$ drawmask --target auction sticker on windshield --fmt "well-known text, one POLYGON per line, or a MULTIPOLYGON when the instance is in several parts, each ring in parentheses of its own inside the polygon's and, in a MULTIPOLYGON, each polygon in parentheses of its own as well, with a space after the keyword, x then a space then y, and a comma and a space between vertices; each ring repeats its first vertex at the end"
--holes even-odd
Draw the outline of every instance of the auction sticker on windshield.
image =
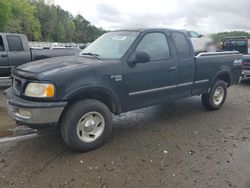
POLYGON ((128 37, 124 36, 115 36, 111 39, 116 40, 124 40, 128 37))

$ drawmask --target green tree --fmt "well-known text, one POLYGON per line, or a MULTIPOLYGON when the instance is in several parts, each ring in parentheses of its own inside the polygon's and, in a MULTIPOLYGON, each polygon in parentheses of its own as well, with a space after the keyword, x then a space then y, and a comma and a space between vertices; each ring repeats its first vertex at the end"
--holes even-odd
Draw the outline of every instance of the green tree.
POLYGON ((1 31, 6 32, 14 32, 25 33, 31 41, 32 40, 39 40, 41 35, 40 34, 40 24, 38 20, 34 15, 36 10, 34 5, 32 5, 30 1, 24 0, 0 0, 0 8, 1 22, 0 20, 1 25, 0 27, 1 31))
POLYGON ((93 25, 82 16, 78 15, 74 17, 70 12, 64 10, 59 6, 51 5, 46 5, 43 0, 36 1, 34 0, 0 0, 0 32, 12 32, 23 33, 27 35, 29 40, 55 41, 58 42, 91 42, 105 32, 102 28, 98 28, 93 25))
POLYGON ((56 22, 56 14, 57 16, 56 10, 54 6, 49 6, 45 5, 42 1, 38 1, 40 2, 35 3, 36 9, 37 7, 36 17, 38 18, 41 25, 41 29, 42 39, 44 41, 53 41, 53 34, 55 30, 56 22))
POLYGON ((8 0, 0 0, 0 31, 5 32, 7 31, 7 27, 10 20, 11 14, 11 6, 8 0))
POLYGON ((212 38, 217 42, 222 42, 225 37, 234 37, 241 36, 245 36, 249 38, 250 38, 250 33, 243 31, 232 31, 230 32, 222 32, 214 34, 212 34, 212 38))
POLYGON ((66 37, 64 25, 62 22, 58 22, 57 26, 56 27, 56 31, 55 38, 54 36, 55 41, 60 42, 65 42, 66 37))
POLYGON ((77 42, 91 42, 97 38, 105 32, 103 29, 95 27, 96 26, 91 25, 89 21, 88 21, 83 17, 81 15, 77 15, 74 19, 74 22, 76 27, 74 37, 74 41, 77 42))
POLYGON ((74 22, 71 20, 69 20, 65 25, 66 38, 66 42, 72 42, 73 40, 74 35, 76 27, 75 26, 74 22))

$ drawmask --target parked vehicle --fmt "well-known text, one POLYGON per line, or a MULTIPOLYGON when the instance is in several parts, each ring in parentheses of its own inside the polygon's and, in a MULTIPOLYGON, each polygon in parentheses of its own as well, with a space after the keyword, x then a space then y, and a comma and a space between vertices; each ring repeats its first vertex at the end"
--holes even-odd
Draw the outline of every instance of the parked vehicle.
POLYGON ((52 49, 31 49, 30 50, 28 41, 26 35, 20 34, 0 33, 0 78, 7 77, 9 77, 11 68, 14 67, 36 60, 48 58, 60 56, 71 56, 80 53, 80 49, 76 48, 52 49))
POLYGON ((243 64, 243 68, 242 75, 243 79, 246 78, 250 77, 250 39, 244 36, 240 36, 242 37, 230 37, 224 38, 223 42, 222 49, 226 51, 239 51, 242 55, 243 53, 243 59, 242 57, 243 64))
POLYGON ((242 75, 243 79, 249 78, 250 76, 250 55, 243 55, 242 62, 243 60, 243 68, 242 75))
POLYGON ((250 54, 250 39, 249 39, 245 36, 241 36, 237 37, 227 37, 223 39, 223 41, 222 50, 227 51, 238 51, 242 54, 250 54))
POLYGON ((116 115, 132 110, 165 102, 202 94, 202 103, 207 110, 218 110, 224 104, 227 94, 227 88, 238 82, 242 71, 241 56, 238 52, 227 52, 201 53, 195 57, 193 47, 187 33, 179 30, 157 29, 141 29, 139 30, 122 30, 106 33, 84 49, 81 55, 73 57, 59 57, 48 60, 42 60, 22 65, 12 70, 13 80, 13 86, 4 92, 7 97, 9 113, 16 122, 33 127, 50 126, 58 126, 65 142, 72 148, 79 151, 86 151, 94 149, 105 143, 112 130, 112 120, 111 113, 116 115))
POLYGON ((188 31, 188 34, 190 38, 193 45, 194 50, 196 54, 203 52, 216 52, 216 47, 212 38, 207 36, 205 36, 196 32, 192 31, 188 31))

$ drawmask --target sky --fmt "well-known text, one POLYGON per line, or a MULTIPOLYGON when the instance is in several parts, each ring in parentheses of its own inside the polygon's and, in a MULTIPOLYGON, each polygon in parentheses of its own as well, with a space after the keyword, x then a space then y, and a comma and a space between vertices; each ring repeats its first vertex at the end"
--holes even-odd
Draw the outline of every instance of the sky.
POLYGON ((96 26, 109 30, 129 28, 158 27, 193 30, 202 33, 210 33, 237 30, 241 30, 250 31, 250 0, 104 0, 106 1, 98 0, 55 0, 55 3, 59 5, 64 9, 70 12, 74 15, 81 14, 86 19, 96 26))

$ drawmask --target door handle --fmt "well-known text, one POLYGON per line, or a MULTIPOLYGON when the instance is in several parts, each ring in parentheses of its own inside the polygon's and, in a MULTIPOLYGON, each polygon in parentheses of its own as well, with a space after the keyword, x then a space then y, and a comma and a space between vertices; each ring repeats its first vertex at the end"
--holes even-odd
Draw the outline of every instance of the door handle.
POLYGON ((6 54, 2 54, 1 57, 8 57, 8 55, 6 54))
POLYGON ((173 66, 169 68, 169 72, 172 72, 176 70, 178 68, 175 66, 173 66))

